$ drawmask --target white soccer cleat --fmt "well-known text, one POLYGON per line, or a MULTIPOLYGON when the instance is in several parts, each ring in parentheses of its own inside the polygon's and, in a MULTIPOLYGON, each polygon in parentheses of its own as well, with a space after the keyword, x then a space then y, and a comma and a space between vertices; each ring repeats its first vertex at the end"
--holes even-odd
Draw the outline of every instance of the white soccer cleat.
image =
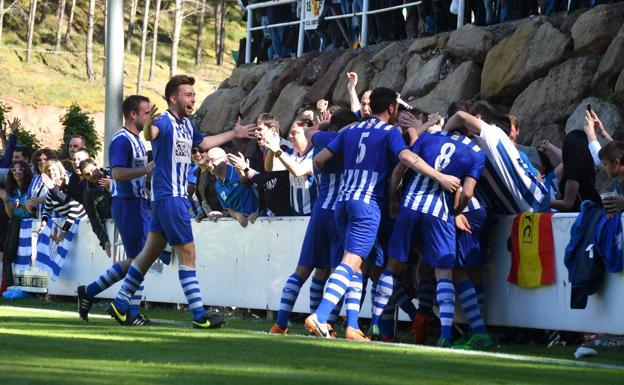
POLYGON ((326 338, 332 338, 327 324, 321 323, 318 320, 317 316, 314 313, 306 318, 305 323, 306 328, 317 337, 326 338))

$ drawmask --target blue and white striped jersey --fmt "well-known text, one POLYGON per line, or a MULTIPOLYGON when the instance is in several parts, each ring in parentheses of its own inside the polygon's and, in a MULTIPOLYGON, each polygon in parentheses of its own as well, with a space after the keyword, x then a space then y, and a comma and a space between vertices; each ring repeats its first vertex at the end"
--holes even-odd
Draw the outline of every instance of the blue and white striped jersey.
MULTIPOLYGON (((485 156, 478 146, 465 136, 450 134, 444 131, 436 133, 425 133, 414 143, 412 151, 423 159, 428 165, 445 174, 455 176, 461 179, 469 177, 479 180, 485 161, 485 156)), ((454 195, 445 191, 437 182, 424 175, 416 173, 410 170, 407 175, 402 205, 407 208, 433 216, 445 221, 453 221, 453 211, 454 195)))
POLYGON ((483 204, 491 210, 498 214, 513 214, 525 211, 542 211, 546 209, 549 203, 548 190, 529 169, 528 165, 523 161, 515 145, 500 128, 481 121, 481 132, 479 136, 475 137, 475 141, 484 152, 487 158, 486 165, 480 183, 476 186, 483 204))
MULTIPOLYGON (((322 170, 315 170, 314 173, 317 182, 318 188, 317 206, 325 209, 329 209, 333 210, 337 201, 342 173, 342 160, 337 157, 332 157, 324 166, 322 170)), ((319 131, 313 135, 311 139, 314 147, 314 156, 324 149, 338 134, 337 132, 323 132, 319 131)))
POLYGON ((191 166, 191 149, 200 144, 204 137, 203 133, 194 127, 188 118, 178 119, 169 111, 165 111, 154 124, 159 128, 159 134, 152 142, 153 154, 155 166, 152 181, 152 200, 159 200, 171 197, 182 197, 187 198, 188 171, 191 166))
MULTIPOLYGON (((126 129, 122 127, 113 137, 109 146, 109 163, 112 171, 115 167, 132 168, 144 168, 147 164, 147 152, 139 137, 126 129)), ((119 181, 111 180, 110 192, 112 197, 129 198, 142 198, 147 199, 147 192, 145 184, 145 176, 143 176, 127 181, 119 181)))
POLYGON ((284 152, 282 156, 288 157, 293 161, 306 167, 309 171, 309 175, 295 176, 289 172, 290 188, 290 197, 291 207, 295 215, 309 215, 311 211, 317 196, 317 188, 313 173, 313 149, 312 147, 305 153, 300 155, 293 149, 292 153, 284 152))
POLYGON ((387 123, 374 118, 370 118, 360 123, 343 129, 327 147, 335 156, 342 157, 344 171, 338 198, 339 201, 359 200, 368 204, 372 201, 378 205, 382 202, 387 189, 387 183, 399 153, 407 147, 402 137, 399 129, 387 123))

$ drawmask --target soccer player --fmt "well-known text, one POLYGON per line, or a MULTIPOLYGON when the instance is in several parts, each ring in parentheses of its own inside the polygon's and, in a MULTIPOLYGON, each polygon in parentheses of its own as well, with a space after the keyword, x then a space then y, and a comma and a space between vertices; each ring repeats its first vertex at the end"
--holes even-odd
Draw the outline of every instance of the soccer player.
POLYGON ((108 308, 108 313, 121 324, 126 323, 130 301, 143 280, 144 275, 169 242, 179 259, 179 279, 193 316, 193 328, 213 328, 222 326, 223 320, 205 314, 195 267, 196 255, 188 209, 187 178, 191 160, 191 147, 206 149, 220 145, 237 137, 246 138, 254 135, 252 126, 242 126, 238 121, 234 130, 207 137, 194 127, 189 118, 193 111, 195 101, 194 78, 186 75, 176 75, 169 80, 165 88, 165 97, 169 109, 161 115, 157 115, 155 105, 151 109, 144 130, 145 139, 152 142, 154 158, 154 167, 152 183, 152 213, 149 231, 144 247, 129 267, 121 287, 115 299, 108 308))
POLYGON ((391 171, 390 167, 395 157, 408 167, 428 176, 450 191, 454 191, 459 185, 459 178, 442 174, 429 166, 407 148, 398 129, 391 124, 396 120, 398 109, 397 94, 393 90, 382 87, 374 90, 371 94, 371 106, 372 116, 363 122, 345 129, 314 158, 315 167, 320 170, 333 156, 342 157, 344 171, 335 212, 335 216, 339 234, 343 242, 344 250, 342 261, 330 276, 320 306, 305 321, 306 327, 317 336, 329 338, 327 320, 331 311, 341 299, 351 284, 354 273, 368 256, 375 242, 379 221, 379 202, 383 201, 384 192, 391 171))
MULTIPOLYGON (((79 316, 88 323, 88 314, 95 296, 109 287, 124 277, 131 263, 144 246, 149 226, 149 205, 146 187, 146 177, 153 170, 154 164, 147 161, 147 152, 139 136, 150 116, 151 105, 149 98, 139 95, 131 95, 125 99, 122 105, 122 110, 124 117, 124 127, 113 136, 109 146, 109 164, 112 171, 111 192, 112 198, 111 213, 122 240, 126 254, 127 259, 113 264, 110 268, 94 281, 86 286, 78 286, 79 316)), ((143 291, 141 284, 131 298, 128 316, 125 321, 127 325, 141 326, 147 323, 147 319, 138 313, 143 291)))

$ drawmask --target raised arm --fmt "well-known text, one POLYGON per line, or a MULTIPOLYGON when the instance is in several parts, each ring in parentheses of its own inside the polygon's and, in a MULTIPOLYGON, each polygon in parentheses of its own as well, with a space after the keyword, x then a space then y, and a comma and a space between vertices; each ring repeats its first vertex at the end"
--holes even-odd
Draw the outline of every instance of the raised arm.
POLYGON ((240 117, 238 117, 236 124, 233 130, 228 131, 215 135, 205 136, 199 147, 205 150, 215 147, 220 146, 234 139, 255 139, 256 137, 255 133, 257 128, 255 124, 242 125, 240 121, 240 117))
POLYGON ((458 111, 447 121, 444 127, 444 131, 449 131, 459 127, 463 126, 467 128, 476 135, 480 135, 481 131, 481 120, 473 116, 466 112, 462 111, 458 111))
POLYGON ((157 107, 154 105, 152 105, 149 116, 147 120, 143 131, 145 140, 147 141, 151 141, 157 138, 159 133, 159 128, 153 124, 161 115, 157 112, 157 107))
POLYGON ((358 77, 357 73, 353 72, 348 72, 347 75, 348 79, 347 88, 349 94, 351 109, 354 113, 360 110, 360 102, 356 90, 356 86, 358 82, 358 77))

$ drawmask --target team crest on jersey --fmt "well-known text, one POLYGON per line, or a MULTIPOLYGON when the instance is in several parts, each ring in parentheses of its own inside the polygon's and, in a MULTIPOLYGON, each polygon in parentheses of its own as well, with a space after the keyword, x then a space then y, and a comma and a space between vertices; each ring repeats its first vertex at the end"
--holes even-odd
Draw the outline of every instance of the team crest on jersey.
POLYGON ((191 155, 191 143, 187 140, 176 140, 175 143, 175 156, 180 157, 190 157, 191 155))

